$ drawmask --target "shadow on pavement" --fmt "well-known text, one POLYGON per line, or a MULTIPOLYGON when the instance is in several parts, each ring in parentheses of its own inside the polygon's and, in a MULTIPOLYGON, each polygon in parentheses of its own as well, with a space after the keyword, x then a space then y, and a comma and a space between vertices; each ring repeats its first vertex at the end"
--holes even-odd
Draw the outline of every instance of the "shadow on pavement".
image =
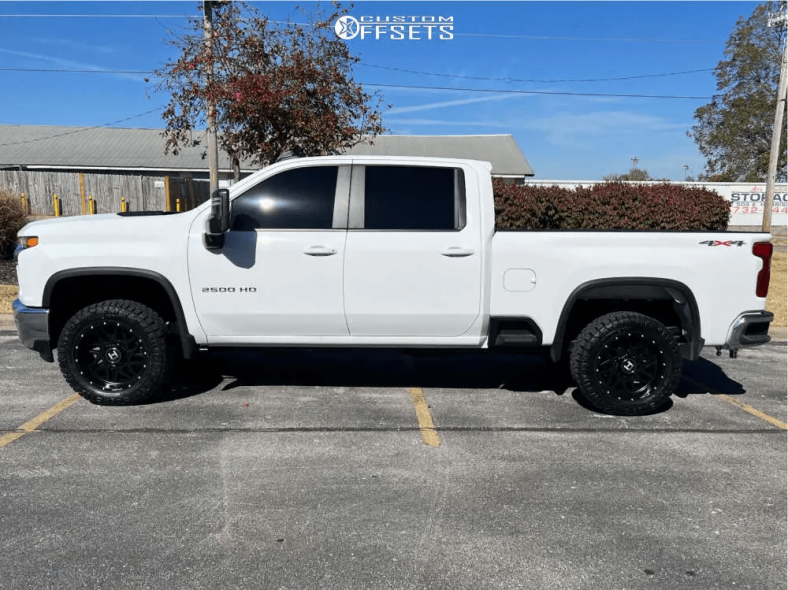
MULTIPOLYGON (((560 396, 570 391, 579 405, 596 412, 575 390, 566 366, 553 364, 545 356, 484 351, 444 351, 373 349, 285 349, 238 349, 216 350, 200 356, 197 360, 179 363, 171 390, 147 403, 161 403, 190 397, 211 391, 224 383, 220 390, 229 391, 242 387, 268 386, 384 387, 399 388, 408 387, 454 389, 503 389, 514 392, 535 393, 551 391, 560 396)), ((705 359, 683 363, 683 374, 676 395, 683 398, 693 394, 722 393, 736 395, 746 393, 741 384, 729 378, 720 367, 705 359)), ((669 402, 651 413, 657 414, 669 410, 673 402, 669 402)))
POLYGON ((737 395, 747 393, 742 384, 730 378, 719 366, 702 357, 695 361, 689 362, 685 361, 683 365, 683 377, 680 382, 676 396, 684 398, 691 394, 706 394, 711 393, 737 395))
POLYGON ((225 391, 245 386, 420 387, 424 388, 503 389, 520 392, 535 392, 552 391, 560 395, 572 387, 569 376, 543 356, 505 353, 454 351, 403 351, 384 349, 230 349, 207 354, 194 361, 181 363, 169 392, 154 399, 149 403, 159 403, 193 396, 212 390, 227 378, 228 382, 221 389, 225 391))

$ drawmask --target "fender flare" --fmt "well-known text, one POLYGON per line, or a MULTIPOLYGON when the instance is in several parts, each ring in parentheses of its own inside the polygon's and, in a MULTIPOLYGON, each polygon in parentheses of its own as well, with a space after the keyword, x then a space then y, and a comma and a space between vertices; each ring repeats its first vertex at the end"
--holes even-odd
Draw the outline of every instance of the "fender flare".
POLYGON ((185 358, 190 359, 196 355, 197 348, 196 341, 188 330, 184 312, 177 292, 170 281, 161 274, 151 270, 125 267, 84 267, 64 270, 54 274, 48 279, 43 292, 42 307, 50 309, 52 293, 59 282, 65 279, 101 276, 119 276, 141 278, 154 281, 163 288, 172 306, 175 315, 178 334, 185 358))
POLYGON ((577 287, 568 298, 560 314, 555 336, 550 347, 550 358, 556 363, 561 357, 568 320, 577 301, 592 299, 619 299, 638 300, 651 299, 672 300, 674 310, 679 318, 682 335, 686 341, 680 344, 682 355, 686 360, 694 360, 699 357, 705 341, 701 336, 701 321, 697 302, 691 289, 683 283, 671 279, 635 277, 616 278, 592 280, 577 287))

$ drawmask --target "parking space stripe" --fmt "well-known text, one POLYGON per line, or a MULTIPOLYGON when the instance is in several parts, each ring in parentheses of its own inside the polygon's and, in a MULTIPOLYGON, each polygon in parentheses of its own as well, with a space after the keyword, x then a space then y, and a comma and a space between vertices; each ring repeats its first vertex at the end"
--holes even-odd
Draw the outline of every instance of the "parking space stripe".
POLYGON ((424 444, 429 446, 436 447, 441 446, 441 441, 434 424, 428 404, 423 390, 419 388, 410 388, 410 396, 415 408, 417 419, 424 444))
POLYGON ((67 398, 41 413, 21 426, 15 431, 0 437, 0 449, 17 440, 27 434, 34 431, 47 421, 70 406, 77 402, 80 398, 79 394, 75 393, 67 398))
POLYGON ((788 424, 780 420, 762 412, 734 398, 724 394, 718 394, 715 396, 721 399, 744 410, 745 411, 779 428, 784 430, 788 429, 788 424))

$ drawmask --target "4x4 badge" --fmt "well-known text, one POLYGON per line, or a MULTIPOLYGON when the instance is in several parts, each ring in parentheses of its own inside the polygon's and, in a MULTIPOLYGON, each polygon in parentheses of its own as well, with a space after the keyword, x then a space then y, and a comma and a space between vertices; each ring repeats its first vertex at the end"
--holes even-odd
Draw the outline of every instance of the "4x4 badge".
POLYGON ((736 246, 740 247, 744 245, 744 241, 735 241, 729 240, 725 241, 713 240, 703 241, 699 242, 700 245, 705 245, 713 247, 718 246, 723 246, 727 247, 736 246))

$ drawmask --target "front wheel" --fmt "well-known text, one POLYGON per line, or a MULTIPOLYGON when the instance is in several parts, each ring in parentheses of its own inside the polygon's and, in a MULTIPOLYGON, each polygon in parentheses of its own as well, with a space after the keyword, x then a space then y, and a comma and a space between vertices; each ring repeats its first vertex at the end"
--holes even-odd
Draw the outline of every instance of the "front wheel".
POLYGON ((591 405, 603 412, 621 415, 640 415, 656 411, 666 404, 670 396, 676 391, 681 375, 681 355, 677 341, 664 325, 650 317, 632 312, 614 312, 596 319, 583 329, 573 347, 570 360, 571 371, 580 392, 591 405))
POLYGON ((58 360, 61 371, 71 387, 90 402, 101 405, 126 405, 142 402, 163 389, 168 383, 171 369, 166 346, 166 328, 164 322, 156 312, 140 303, 124 300, 108 300, 87 307, 77 312, 65 325, 60 335, 58 346, 58 360))

